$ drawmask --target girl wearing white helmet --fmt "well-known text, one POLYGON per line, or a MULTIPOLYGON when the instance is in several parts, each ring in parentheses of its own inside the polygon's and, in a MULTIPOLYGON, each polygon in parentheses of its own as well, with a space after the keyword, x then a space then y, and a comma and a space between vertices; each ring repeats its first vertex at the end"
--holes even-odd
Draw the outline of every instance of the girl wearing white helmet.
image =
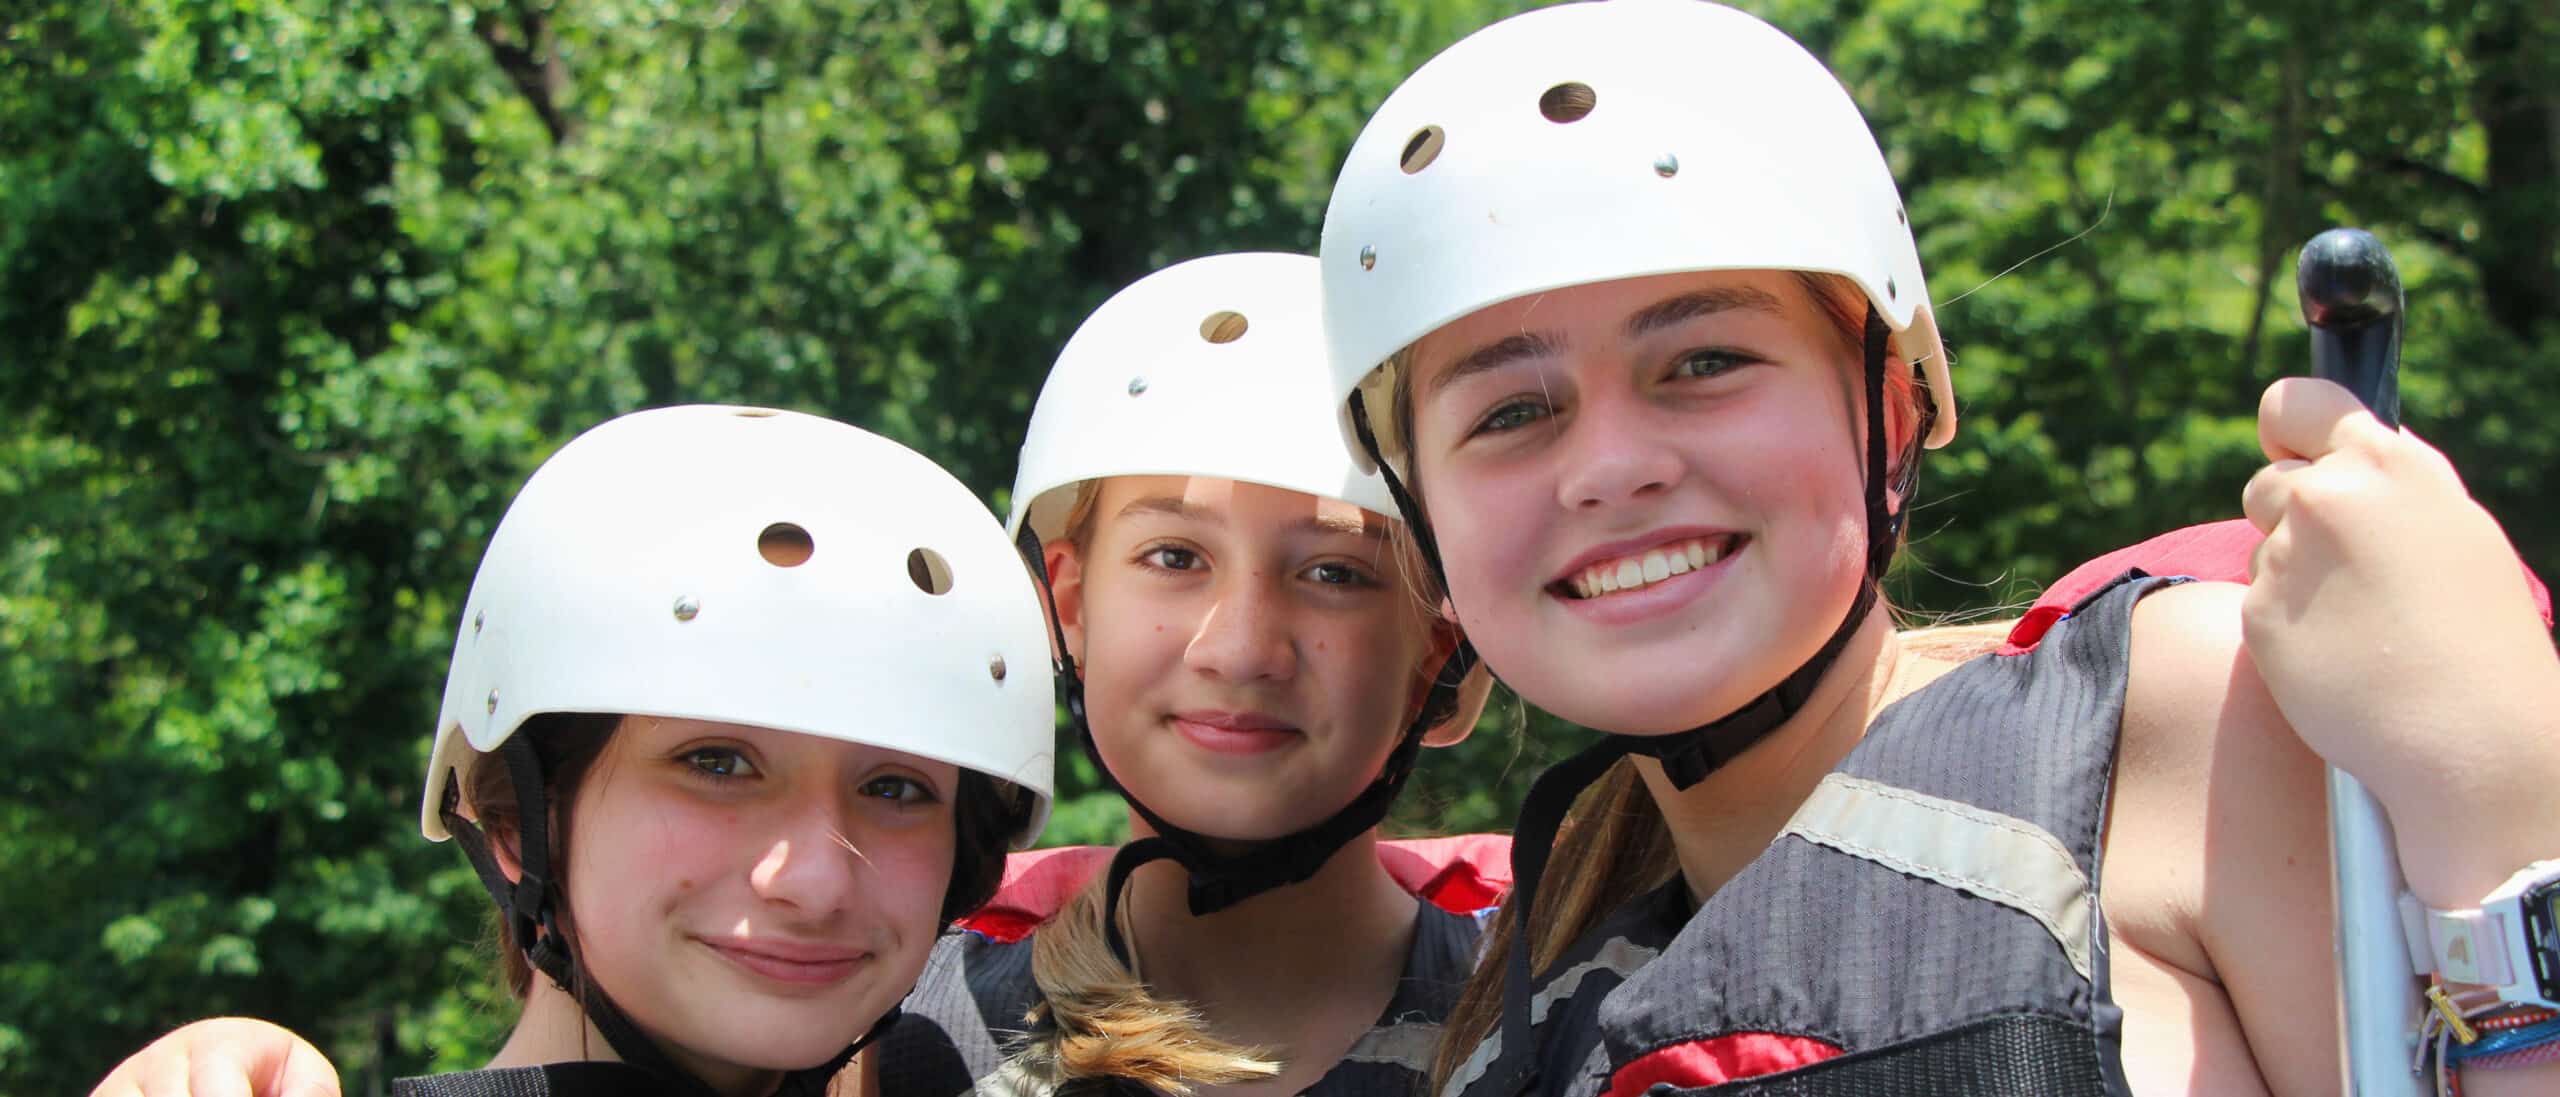
MULTIPOLYGON (((723 1097, 820 1092, 855 1049, 885 1027, 924 968, 938 928, 994 892, 1006 848, 1027 845, 1046 817, 1051 791, 1052 692, 1038 599, 996 521, 964 486, 917 453, 838 422, 776 410, 698 406, 633 413, 586 432, 553 455, 522 488, 493 536, 464 609, 425 787, 421 827, 430 839, 456 838, 497 901, 508 976, 523 1013, 489 1069, 398 1081, 395 1094, 672 1093, 723 1097)), ((101 1094, 183 1092, 191 1082, 183 1037, 172 1054, 138 1056, 98 1088, 101 1094)), ((206 1076, 259 1061, 255 1046, 235 1058, 202 1053, 206 1076)), ((296 1072, 277 1069, 255 1080, 277 1089, 296 1072)), ((268 1038, 229 1029, 235 1047, 268 1038)))
POLYGON ((1049 583, 1075 731, 1131 806, 1133 837, 1058 915, 1022 941, 971 933, 949 939, 899 1027, 872 1056, 884 1093, 1128 1091, 1406 1094, 1420 1081, 1438 1025, 1471 967, 1478 921, 1417 899, 1383 866, 1376 827, 1423 743, 1455 742, 1472 727, 1490 679, 1449 661, 1455 638, 1413 596, 1392 552, 1393 505, 1378 479, 1355 468, 1334 437, 1320 332, 1316 261, 1306 256, 1238 253, 1181 263, 1131 285, 1091 314, 1062 351, 1034 409, 1013 494, 1012 528, 1049 583))
POLYGON ((2418 902, 2476 908, 2509 872, 2560 847, 2547 791, 2560 781, 2560 671, 2500 532, 2431 449, 2376 425, 2335 385, 2280 382, 2261 406, 2261 437, 2276 463, 2249 484, 2246 510, 2269 535, 2250 588, 2124 576, 2056 622, 1973 659, 1896 634, 1876 589, 1898 541, 1922 449, 1947 443, 1956 424, 1948 364, 1903 208, 1884 158, 1839 82, 1787 36, 1739 11, 1691 0, 1613 0, 1548 7, 1481 30, 1420 68, 1377 111, 1347 159, 1323 229, 1326 318, 1347 444, 1386 470, 1473 646, 1529 702, 1609 735, 1537 782, 1514 843, 1517 888, 1436 1068, 1445 1092, 1651 1092, 2052 1094, 2333 1092, 2337 1089, 2321 760, 2362 777, 2391 809, 2418 902))

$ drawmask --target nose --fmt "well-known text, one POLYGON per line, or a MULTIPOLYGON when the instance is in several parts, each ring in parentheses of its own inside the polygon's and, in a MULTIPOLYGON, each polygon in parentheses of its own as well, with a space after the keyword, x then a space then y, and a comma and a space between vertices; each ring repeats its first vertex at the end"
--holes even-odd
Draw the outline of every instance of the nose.
POLYGON ((1678 480, 1684 465, 1666 434, 1667 425, 1649 421, 1636 400, 1611 394, 1595 394, 1587 399, 1569 424, 1558 456, 1563 465, 1557 481, 1558 502, 1569 510, 1595 510, 1636 501, 1668 491, 1678 480))
POLYGON ((1266 574, 1243 568, 1243 574, 1230 577, 1185 650, 1185 665, 1196 671, 1231 681, 1284 679, 1295 673, 1295 648, 1283 599, 1266 574))
POLYGON ((857 891, 865 857, 859 847, 859 834, 850 826, 850 815, 830 796, 805 796, 784 815, 782 824, 771 834, 749 877, 758 896, 817 915, 842 909, 857 891))

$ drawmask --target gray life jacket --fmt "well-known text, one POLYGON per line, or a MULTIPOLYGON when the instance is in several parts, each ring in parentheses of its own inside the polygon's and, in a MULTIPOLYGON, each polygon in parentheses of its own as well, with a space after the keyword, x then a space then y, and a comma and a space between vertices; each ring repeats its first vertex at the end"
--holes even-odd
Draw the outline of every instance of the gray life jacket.
MULTIPOLYGON (((2106 929, 2099 900, 2100 843, 2125 692, 2133 605, 2170 581, 2132 571, 2086 598, 2033 645, 1977 657, 1886 708, 1762 854, 1694 911, 1681 880, 1612 914, 1537 979, 1531 1011, 1539 1088, 1556 1094, 1655 1097, 1691 1093, 1841 1097, 1962 1094, 1990 1097, 2125 1097, 2120 1010, 2109 996, 2106 929)), ((1446 1091, 1484 1097, 1515 1072, 1496 1032, 1480 1045, 1446 1091)))

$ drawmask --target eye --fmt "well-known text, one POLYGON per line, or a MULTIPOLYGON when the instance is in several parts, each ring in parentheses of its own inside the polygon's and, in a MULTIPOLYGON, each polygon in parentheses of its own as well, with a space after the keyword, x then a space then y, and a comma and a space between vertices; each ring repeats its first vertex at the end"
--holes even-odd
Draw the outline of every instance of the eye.
POLYGON ((679 761, 701 776, 717 781, 723 781, 758 775, 758 771, 742 752, 733 747, 696 747, 679 755, 679 761))
POLYGON ((1470 437, 1511 431, 1545 418, 1551 412, 1542 402, 1529 399, 1516 399, 1498 405, 1485 414, 1469 433, 1470 437))
POLYGON ((1350 563, 1341 561, 1325 561, 1312 565, 1301 574, 1321 585, 1354 588, 1366 588, 1380 585, 1378 579, 1368 571, 1350 563))
POLYGON ((1703 348, 1684 353, 1674 362, 1673 373, 1675 377, 1708 378, 1720 376, 1733 370, 1760 360, 1751 354, 1728 348, 1703 348))
POLYGON ((1138 558, 1142 564, 1168 571, 1184 572, 1196 569, 1199 565, 1199 554, 1193 550, 1173 545, 1157 545, 1143 549, 1138 558))
POLYGON ((901 807, 925 806, 938 802, 939 798, 930 786, 915 778, 901 775, 882 775, 865 782, 859 789, 863 796, 888 802, 901 807))

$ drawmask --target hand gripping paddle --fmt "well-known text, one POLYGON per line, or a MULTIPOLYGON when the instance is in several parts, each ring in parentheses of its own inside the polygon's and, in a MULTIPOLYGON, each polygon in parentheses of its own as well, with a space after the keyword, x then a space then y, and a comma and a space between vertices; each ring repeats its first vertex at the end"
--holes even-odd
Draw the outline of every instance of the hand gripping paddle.
MULTIPOLYGON (((2354 1097, 2423 1097, 2433 1090, 2412 1068, 2421 1008, 2396 905, 2404 884, 2391 828, 2378 802, 2353 776, 2333 767, 2327 770, 2344 1091, 2354 1097)), ((2398 366, 2403 320, 2403 293, 2396 266, 2381 242, 2362 229, 2334 228, 2315 236, 2299 254, 2297 281, 2302 310, 2309 327, 2314 375, 2346 386, 2387 428, 2399 426, 2398 366)))

